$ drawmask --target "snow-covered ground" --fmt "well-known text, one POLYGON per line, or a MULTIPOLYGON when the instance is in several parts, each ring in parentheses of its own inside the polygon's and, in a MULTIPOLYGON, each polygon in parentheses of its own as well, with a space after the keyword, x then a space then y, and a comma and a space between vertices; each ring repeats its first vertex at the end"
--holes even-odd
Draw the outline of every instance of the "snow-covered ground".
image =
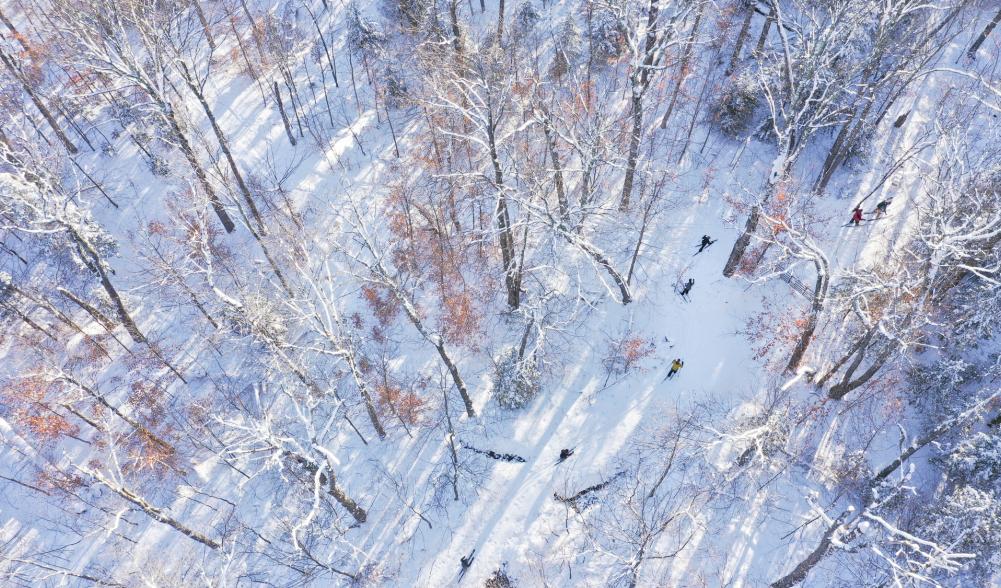
MULTIPOLYGON (((109 453, 93 434, 40 447, 14 424, 11 410, 1 415, 0 539, 10 585, 86 585, 114 578, 126 585, 337 585, 348 580, 329 569, 295 579, 294 567, 246 552, 297 551, 293 540, 323 526, 311 557, 354 574, 373 569, 371 584, 390 586, 481 586, 502 568, 518 586, 627 586, 631 567, 640 586, 763 586, 786 574, 813 549, 845 498, 821 477, 818 466, 839 459, 856 425, 849 410, 876 411, 866 456, 877 470, 899 452, 898 424, 915 420, 893 400, 837 404, 799 375, 781 373, 789 351, 788 325, 809 308, 814 275, 805 262, 790 270, 791 281, 723 277, 722 271, 755 195, 764 192, 777 155, 773 143, 725 139, 706 119, 695 92, 722 79, 707 67, 721 50, 709 38, 696 47, 696 68, 668 128, 657 128, 674 82, 666 73, 650 89, 640 175, 666 178, 662 206, 645 233, 630 284, 634 302, 623 306, 603 269, 574 247, 551 246, 568 260, 538 280, 550 286, 569 274, 562 296, 580 309, 554 342, 538 396, 517 412, 500 409, 494 398, 492 361, 501 347, 517 343, 524 323, 495 300, 482 303, 477 344, 452 346, 478 414, 468 419, 433 346, 400 313, 387 331, 396 344, 389 362, 398 375, 423 376, 424 416, 407 428, 386 411, 387 437, 380 441, 369 425, 348 371, 331 360, 316 360, 314 377, 352 400, 315 405, 295 395, 291 370, 266 361, 265 346, 245 335, 224 335, 183 316, 193 309, 161 300, 142 253, 149 243, 138 236, 154 222, 176 223, 177 194, 195 185, 181 155, 172 153, 170 176, 151 175, 141 152, 124 134, 115 139, 113 155, 85 152, 75 158, 121 203, 117 209, 88 194, 95 219, 120 245, 110 266, 143 332, 160 339, 188 382, 170 381, 170 399, 159 406, 175 431, 200 436, 191 408, 202 402, 216 411, 209 420, 229 442, 182 443, 192 457, 177 474, 142 482, 151 503, 224 544, 213 550, 146 516, 99 484, 79 488, 66 513, 53 510, 60 494, 39 484, 37 472, 52 464, 85 466, 109 453), (365 523, 353 525, 335 503, 317 515, 324 484, 265 461, 251 435, 261 424, 299 418, 316 425, 295 441, 330 456, 340 484, 368 513, 365 523), (780 389, 797 409, 781 416, 795 422, 790 442, 804 451, 783 463, 736 467, 752 436, 732 426, 761 413, 780 389), (628 371, 608 373, 609 344, 626 336, 649 349, 628 371), (576 512, 564 498, 606 482, 593 504, 576 512), (493 460, 461 445, 520 456, 524 461, 493 460), (340 421, 343 409, 360 426, 367 443, 340 421), (450 441, 455 441, 462 472, 454 475, 450 441), (665 379, 674 357, 685 361, 677 376, 665 379), (630 502, 654 486, 666 496, 630 502), (316 413, 292 414, 293 396, 316 413), (461 576, 460 559, 475 551, 473 563, 461 576), (696 256, 703 234, 717 242, 696 256), (695 283, 687 299, 677 291, 691 277, 695 283), (439 382, 448 388, 448 408, 442 406, 439 382), (451 476, 460 476, 453 501, 451 476), (559 463, 563 448, 574 454, 559 463)), ((279 181, 302 226, 269 243, 287 247, 286 264, 300 259, 317 288, 344 304, 344 316, 373 312, 362 302, 360 266, 352 266, 345 251, 360 255, 351 219, 370 218, 380 244, 395 246, 382 205, 393 196, 394 181, 423 174, 414 154, 431 158, 426 114, 419 108, 386 109, 375 97, 363 64, 352 61, 358 94, 347 80, 347 4, 310 2, 330 36, 341 79, 338 88, 326 83, 334 105, 320 143, 304 135, 293 148, 267 89, 239 74, 238 49, 230 39, 204 91, 245 173, 264 178, 274 170, 289 172, 279 181)), ((927 73, 897 100, 874 136, 867 169, 839 171, 825 194, 811 198, 812 234, 829 256, 832 285, 846 272, 878 264, 918 231, 917 202, 941 151, 935 140, 945 93, 970 90, 976 83, 950 71, 927 73), (888 217, 856 227, 844 226, 857 202, 866 208, 892 196, 888 217), (917 154, 883 179, 917 145, 917 154), (892 124, 905 111, 910 115, 899 129, 892 124)), ((267 272, 259 248, 243 225, 219 240, 247 270, 246 280, 219 278, 227 297, 257 291, 291 307, 277 287, 257 284, 267 272)), ((641 211, 631 210, 627 219, 596 222, 591 228, 619 269, 629 267, 641 211)), ((822 371, 847 344, 844 318, 824 315, 804 366, 822 371)), ((13 380, 35 368, 37 352, 12 335, 0 341, 0 378, 13 380)), ((88 373, 115 404, 128 405, 130 369, 118 361, 88 373)), ((604 67, 594 86, 608 93, 609 108, 626 113, 628 62, 604 67)), ((195 100, 185 97, 199 157, 221 161, 218 145, 195 100)), ((468 21, 470 46, 484 43, 497 18, 496 2, 486 7, 459 5, 468 21)), ((321 119, 318 70, 295 65, 311 54, 305 43, 291 62, 301 92, 321 119)), ((805 585, 864 585, 834 557, 821 562, 805 585)), ((820 171, 830 136, 807 148, 792 171, 806 186, 820 171)), ((298 5, 251 5, 256 13, 277 15, 308 31, 313 26, 298 5)), ((541 28, 581 14, 577 1, 539 6, 541 28)), ((952 66, 981 27, 972 25, 945 47, 940 60, 952 66)), ((222 161, 210 173, 230 203, 240 198, 222 161)), ((598 191, 618 194, 623 165, 607 165, 598 191)), ((13 2, 1 4, 19 28, 31 30, 30 15, 13 2)), ((717 32, 735 8, 712 6, 717 32)), ((225 31, 222 3, 201 2, 225 31)), ((373 344, 367 315, 358 347, 373 344)), ((504 288, 494 253, 489 255, 494 281, 504 288)), ((426 320, 455 309, 421 308, 426 320)), ((965 22, 982 24, 991 15, 972 12, 965 22)), ((381 18, 378 7, 358 3, 371 18, 381 18)), ((548 56, 550 41, 539 34, 539 52, 548 56)), ((765 18, 755 15, 752 40, 765 18)))

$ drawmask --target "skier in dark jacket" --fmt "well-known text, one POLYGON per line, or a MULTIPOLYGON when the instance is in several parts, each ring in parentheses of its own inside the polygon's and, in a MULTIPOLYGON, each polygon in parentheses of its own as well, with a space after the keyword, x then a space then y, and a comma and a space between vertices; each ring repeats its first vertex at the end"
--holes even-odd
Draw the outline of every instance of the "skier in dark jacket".
POLYGON ((684 285, 681 291, 679 292, 682 297, 686 297, 690 292, 695 282, 693 278, 689 278, 689 279, 684 285))
POLYGON ((560 451, 558 463, 561 463, 567 459, 574 454, 574 450, 565 448, 560 451))
POLYGON ((474 550, 468 555, 460 558, 460 563, 461 567, 460 572, 458 578, 461 581, 466 572, 471 566, 473 562, 476 549, 472 549, 474 550))
POLYGON ((892 203, 892 197, 887 199, 879 202, 876 206, 874 212, 874 218, 878 219, 879 218, 887 213, 888 206, 892 203))
POLYGON ((853 224, 858 227, 860 223, 863 219, 863 211, 861 206, 856 206, 853 212, 851 219, 850 224, 853 224))
POLYGON ((707 247, 715 243, 715 240, 711 240, 710 236, 706 235, 703 235, 701 241, 700 245, 696 254, 703 252, 707 247))

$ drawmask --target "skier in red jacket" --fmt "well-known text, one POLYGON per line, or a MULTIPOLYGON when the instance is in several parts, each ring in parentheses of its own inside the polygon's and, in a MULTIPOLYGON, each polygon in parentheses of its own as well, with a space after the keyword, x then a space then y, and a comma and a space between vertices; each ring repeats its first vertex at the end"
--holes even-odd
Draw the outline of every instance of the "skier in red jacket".
POLYGON ((856 206, 853 212, 851 219, 850 224, 853 224, 858 227, 860 223, 863 219, 863 211, 860 206, 856 206))

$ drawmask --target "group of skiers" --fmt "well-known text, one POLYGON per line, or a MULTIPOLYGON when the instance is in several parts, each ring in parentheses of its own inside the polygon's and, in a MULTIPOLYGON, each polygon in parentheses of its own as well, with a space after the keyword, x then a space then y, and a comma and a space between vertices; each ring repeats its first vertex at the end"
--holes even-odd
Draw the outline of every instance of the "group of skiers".
MULTIPOLYGON (((694 278, 688 278, 678 292, 681 297, 687 301, 690 293, 695 282, 694 278)), ((684 365, 682 358, 675 358, 672 362, 668 373, 664 380, 671 379, 684 365)), ((697 255, 717 241, 713 239, 708 235, 703 235, 694 255, 697 255)))
MULTIPOLYGON (((880 218, 887 213, 888 206, 892 203, 892 197, 878 202, 872 213, 872 218, 867 220, 875 220, 880 218)), ((867 219, 863 218, 864 213, 860 203, 853 209, 851 219, 849 225, 859 226, 862 221, 867 219)))
MULTIPOLYGON (((458 578, 460 581, 472 564, 475 557, 475 549, 468 555, 460 558, 460 570, 458 578)), ((670 365, 670 368, 665 380, 670 379, 680 371, 684 365, 684 361, 680 358, 674 358, 670 365)), ((695 255, 702 252, 717 241, 707 235, 703 235, 695 255)), ((559 465, 569 458, 574 455, 575 448, 563 448, 560 452, 556 465, 559 465)), ((689 278, 678 292, 683 298, 687 298, 695 282, 693 278, 689 278)), ((488 455, 489 457, 500 458, 507 456, 507 454, 497 454, 492 451, 485 451, 473 449, 474 451, 488 455)), ((524 459, 519 457, 516 461, 524 461, 524 459)))
MULTIPOLYGON (((876 220, 885 215, 892 199, 888 199, 878 202, 872 213, 872 218, 867 220, 876 220)), ((680 358, 674 358, 670 364, 670 368, 664 380, 670 379, 678 373, 684 366, 684 361, 680 358)), ((858 226, 864 219, 864 212, 860 204, 853 209, 850 225, 858 226)), ((460 559, 461 570, 459 576, 460 580, 474 560, 475 549, 470 554, 460 559)), ((694 278, 689 278, 677 292, 686 300, 695 282, 694 278)), ((697 255, 717 241, 707 235, 703 235, 695 255, 697 255)), ((560 452, 557 465, 563 462, 574 454, 574 449, 564 448, 560 452)), ((521 457, 519 461, 525 461, 521 457)))
MULTIPOLYGON (((694 278, 689 278, 678 292, 687 302, 688 297, 695 282, 694 278)), ((716 242, 716 240, 711 239, 711 237, 707 235, 703 235, 701 241, 695 254, 693 255, 697 255, 716 242)))

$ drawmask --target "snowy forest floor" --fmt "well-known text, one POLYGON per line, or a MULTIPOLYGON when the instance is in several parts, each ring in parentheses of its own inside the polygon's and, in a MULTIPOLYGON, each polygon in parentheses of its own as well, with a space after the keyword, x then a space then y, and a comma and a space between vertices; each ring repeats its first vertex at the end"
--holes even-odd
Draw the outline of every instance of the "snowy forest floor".
MULTIPOLYGON (((784 356, 766 344, 771 327, 781 336, 780 321, 759 323, 763 311, 787 318, 808 307, 813 276, 804 264, 783 280, 724 278, 721 271, 744 222, 746 207, 734 204, 764 189, 775 158, 775 146, 756 140, 741 143, 723 137, 701 122, 688 130, 697 106, 681 105, 666 130, 658 129, 659 115, 649 117, 643 155, 651 168, 671 170, 672 183, 664 192, 665 212, 652 221, 635 267, 634 303, 621 306, 599 277, 584 292, 587 318, 562 337, 538 395, 526 408, 510 413, 491 399, 492 360, 483 353, 460 351, 478 417, 460 419, 456 401, 451 407, 457 438, 470 447, 523 457, 525 462, 501 462, 460 447, 465 469, 457 501, 446 487, 449 442, 443 428, 390 429, 387 439, 363 444, 349 431, 336 436, 340 481, 370 514, 365 524, 349 529, 344 536, 363 562, 381 562, 384 586, 480 586, 502 567, 523 586, 601 586, 611 581, 603 560, 573 547, 570 504, 557 499, 614 479, 639 457, 670 452, 658 433, 699 409, 711 410, 715 422, 737 419, 782 388, 818 411, 815 426, 802 432, 821 455, 842 414, 800 376, 781 373, 784 356), (651 345, 634 366, 612 374, 605 364, 612 344, 628 337, 651 345), (460 559, 475 550, 475 560, 460 580, 460 559), (717 243, 696 256, 701 236, 710 235, 717 243), (685 361, 678 375, 665 379, 673 358, 685 361), (687 299, 677 292, 690 277, 695 283, 687 299), (573 449, 573 455, 558 463, 561 449, 573 449)), ((392 134, 370 86, 359 80, 359 105, 344 81, 337 91, 342 121, 319 150, 307 140, 291 148, 276 110, 262 107, 262 90, 244 77, 218 77, 206 92, 245 169, 288 169, 282 183, 298 211, 309 212, 305 229, 319 258, 332 255, 323 235, 340 232, 347 202, 377 202, 386 197, 397 144, 402 152, 425 149, 418 111, 394 111, 392 134)), ((726 506, 686 511, 697 531, 684 542, 684 551, 648 563, 642 586, 761 586, 775 579, 812 548, 818 532, 809 463, 786 470, 763 472, 726 506)), ((922 170, 934 163, 938 149, 929 136, 943 96, 956 82, 956 74, 945 71, 927 75, 886 119, 908 112, 907 122, 876 137, 867 174, 840 173, 813 209, 825 250, 832 252, 830 274, 880 261, 913 230, 913 199, 921 196, 922 170), (857 227, 845 226, 855 203, 870 207, 887 196, 894 199, 887 217, 857 227), (884 174, 921 142, 921 154, 884 181, 884 174)), ((123 197, 120 209, 99 208, 96 217, 122 244, 113 265, 131 299, 143 330, 167 340, 189 381, 186 396, 212 395, 215 383, 228 378, 250 390, 260 369, 253 358, 219 353, 209 335, 175 328, 166 308, 144 284, 132 231, 160 218, 175 183, 150 175, 138 150, 123 137, 116 141, 114 159, 95 153, 77 158, 123 197)), ((188 539, 155 522, 127 519, 134 552, 109 554, 103 546, 110 533, 88 535, 66 566, 79 571, 99 561, 106 566, 120 559, 184 567, 196 558, 167 561, 188 539)), ((192 466, 190 487, 235 501, 243 523, 264 529, 283 500, 244 480, 217 456, 192 466)), ((61 541, 51 533, 31 490, 8 484, 0 501, 1 534, 10 553, 33 552, 61 541)), ((0 474, 12 480, 38 459, 31 442, 0 418, 4 446, 0 474)), ((412 332, 402 339, 397 366, 442 373, 426 345, 412 332)), ((218 502, 178 499, 165 507, 181 519, 219 526, 218 502)), ((726 473, 743 449, 724 435, 706 451, 718 472, 726 473)), ((897 450, 898 436, 887 413, 885 430, 869 444, 868 457, 875 463, 897 450)), ((824 357, 824 346, 840 345, 838 321, 825 316, 810 357, 824 357)), ((483 320, 496 327, 481 347, 490 350, 509 337, 511 318, 499 312, 483 320)), ((806 178, 818 173, 824 151, 809 149, 795 168, 806 178)), ((1 372, 17 372, 21 361, 15 343, 0 345, 1 372)), ((244 232, 224 237, 232 251, 254 251, 254 243, 244 232)), ((970 41, 961 35, 943 53, 943 62, 952 63, 970 41)), ((573 6, 557 2, 542 11, 544 21, 557 21, 573 6)), ((652 104, 663 103, 671 87, 666 79, 654 86, 652 104)), ((92 447, 70 444, 64 451, 81 464, 92 447)), ((629 258, 633 243, 620 243, 612 255, 620 263, 629 258)), ((486 26, 496 18, 496 6, 473 16, 486 26)), ((608 80, 625 79, 625 63, 607 70, 608 80)), ((203 121, 200 148, 212 153, 207 122, 203 121)), ((605 189, 619 189, 618 169, 602 182, 605 189)), ((676 537, 656 537, 649 548, 672 544, 676 537)), ((820 565, 836 578, 836 558, 820 565)), ((110 369, 101 380, 110 387, 118 374, 110 369)), ((75 580, 54 577, 53 582, 75 585, 75 580)), ((343 7, 326 18, 340 19, 343 7)), ((608 91, 624 95, 623 85, 608 91)))

